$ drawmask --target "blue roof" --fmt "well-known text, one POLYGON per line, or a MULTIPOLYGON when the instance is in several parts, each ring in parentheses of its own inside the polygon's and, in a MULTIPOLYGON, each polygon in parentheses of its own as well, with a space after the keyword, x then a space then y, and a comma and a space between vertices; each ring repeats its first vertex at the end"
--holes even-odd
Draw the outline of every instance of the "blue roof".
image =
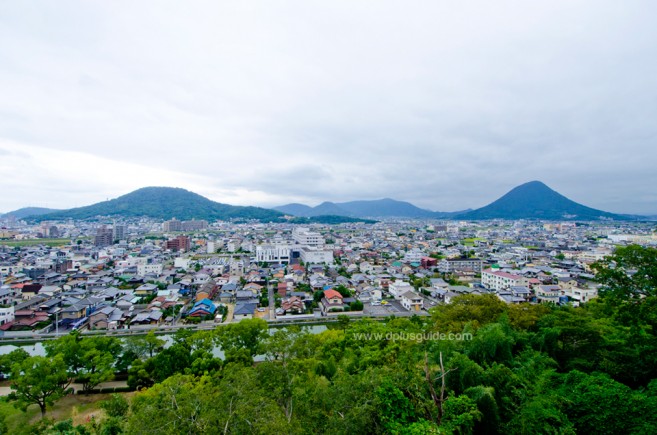
POLYGON ((196 302, 190 311, 190 315, 195 312, 201 310, 207 311, 213 315, 216 310, 216 308, 212 301, 206 298, 196 302))

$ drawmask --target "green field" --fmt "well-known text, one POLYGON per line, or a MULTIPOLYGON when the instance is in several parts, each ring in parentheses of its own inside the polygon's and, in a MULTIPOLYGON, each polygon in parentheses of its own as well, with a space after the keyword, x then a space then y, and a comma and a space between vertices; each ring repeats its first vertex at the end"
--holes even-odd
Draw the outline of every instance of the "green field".
POLYGON ((5 245, 11 247, 15 247, 36 246, 41 245, 52 246, 50 247, 69 245, 72 239, 28 239, 26 240, 0 240, 0 245, 5 245))
POLYGON ((485 239, 481 238, 476 238, 466 238, 462 240, 462 244, 465 246, 473 246, 475 245, 475 241, 482 241, 485 239))

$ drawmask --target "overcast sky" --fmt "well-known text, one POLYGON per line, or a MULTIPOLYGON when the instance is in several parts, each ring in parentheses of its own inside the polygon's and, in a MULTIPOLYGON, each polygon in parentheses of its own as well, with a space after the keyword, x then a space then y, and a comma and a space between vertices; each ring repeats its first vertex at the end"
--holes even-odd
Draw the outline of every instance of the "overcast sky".
POLYGON ((604 0, 494 1, 228 1, 6 1, 0 1, 0 213, 28 205, 61 208, 87 205, 151 185, 183 187, 223 203, 270 206, 294 202, 316 205, 321 202, 390 197, 441 212, 484 206, 520 183, 538 179, 575 201, 612 212, 657 213, 657 2, 604 0))

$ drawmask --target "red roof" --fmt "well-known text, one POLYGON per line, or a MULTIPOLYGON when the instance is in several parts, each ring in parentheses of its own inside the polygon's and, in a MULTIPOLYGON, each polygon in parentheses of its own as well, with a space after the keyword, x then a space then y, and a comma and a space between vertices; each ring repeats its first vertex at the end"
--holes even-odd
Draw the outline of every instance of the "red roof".
POLYGON ((332 298, 337 297, 341 299, 343 298, 341 294, 338 291, 331 289, 324 291, 324 294, 327 299, 331 299, 332 298))

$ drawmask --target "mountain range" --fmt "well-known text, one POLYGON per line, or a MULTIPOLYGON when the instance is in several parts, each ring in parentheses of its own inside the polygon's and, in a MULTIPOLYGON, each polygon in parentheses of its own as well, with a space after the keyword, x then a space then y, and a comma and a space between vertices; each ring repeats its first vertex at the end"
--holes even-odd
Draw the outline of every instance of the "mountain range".
POLYGON ((310 217, 330 214, 331 215, 345 216, 361 218, 406 218, 447 219, 458 214, 464 212, 436 212, 420 208, 408 202, 400 201, 388 198, 377 200, 366 200, 338 203, 328 202, 324 202, 314 207, 296 203, 275 207, 273 209, 289 215, 303 217, 310 217))
POLYGON ((407 202, 385 199, 370 201, 356 201, 341 203, 325 202, 315 207, 295 203, 273 208, 288 215, 308 217, 320 215, 329 210, 331 214, 366 218, 397 217, 472 220, 507 219, 507 220, 524 219, 559 220, 589 220, 610 219, 619 220, 636 219, 641 217, 620 215, 594 209, 575 202, 556 192, 540 181, 532 181, 516 187, 497 200, 479 209, 454 212, 436 212, 419 208, 407 202))
POLYGON ((5 214, 34 221, 72 219, 92 219, 98 216, 119 217, 148 217, 165 220, 175 217, 180 220, 203 219, 210 221, 221 220, 255 220, 266 222, 336 223, 362 221, 366 218, 404 218, 478 220, 497 219, 588 220, 611 219, 618 220, 637 219, 641 217, 614 214, 581 205, 558 193, 539 181, 532 181, 516 187, 497 200, 482 208, 456 212, 436 212, 417 207, 410 203, 387 198, 378 200, 367 200, 336 203, 325 202, 315 207, 294 203, 269 209, 258 207, 235 206, 219 203, 184 189, 167 187, 145 187, 114 199, 87 206, 65 210, 56 210, 30 207, 5 214), (286 219, 285 215, 297 217, 291 220, 286 219))

